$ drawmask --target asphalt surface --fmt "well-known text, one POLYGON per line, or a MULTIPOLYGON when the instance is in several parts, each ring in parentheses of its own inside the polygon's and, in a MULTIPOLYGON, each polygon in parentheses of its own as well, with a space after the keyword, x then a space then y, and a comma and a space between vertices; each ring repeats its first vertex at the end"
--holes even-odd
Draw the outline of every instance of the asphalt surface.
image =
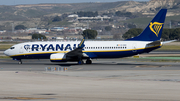
POLYGON ((5 56, 3 52, 5 51, 0 51, 0 56, 5 56))
POLYGON ((19 65, 17 61, 14 61, 10 59, 0 59, 0 100, 5 101, 10 101, 14 100, 21 101, 81 101, 179 101, 180 97, 180 86, 180 62, 176 61, 171 61, 159 62, 155 60, 153 62, 149 59, 141 59, 123 58, 121 59, 103 59, 93 60, 93 63, 89 65, 77 65, 77 63, 70 62, 66 63, 52 63, 48 60, 23 60, 23 64, 19 65), (66 71, 57 71, 45 70, 46 66, 47 68, 62 67, 66 67, 69 69, 66 71))
POLYGON ((92 60, 93 63, 89 65, 90 64, 79 65, 75 62, 59 63, 53 63, 48 60, 49 59, 45 60, 22 60, 23 64, 19 65, 18 62, 11 59, 0 59, 0 67, 1 71, 45 71, 45 68, 48 67, 67 67, 69 71, 94 71, 113 70, 180 70, 180 63, 176 62, 157 62, 154 59, 155 62, 151 62, 151 60, 141 59, 125 58, 121 58, 123 59, 102 59, 92 60))

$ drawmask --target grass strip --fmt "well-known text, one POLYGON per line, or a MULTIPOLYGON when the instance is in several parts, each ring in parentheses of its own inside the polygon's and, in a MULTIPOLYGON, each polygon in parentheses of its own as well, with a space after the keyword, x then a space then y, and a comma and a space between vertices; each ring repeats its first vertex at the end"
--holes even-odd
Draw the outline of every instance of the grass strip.
POLYGON ((0 44, 0 50, 4 50, 8 49, 13 45, 6 45, 0 44))
POLYGON ((0 59, 7 59, 11 57, 5 56, 0 56, 0 59))
POLYGON ((162 50, 160 51, 165 50, 177 50, 175 51, 180 50, 180 45, 165 45, 160 48, 156 50, 162 50))

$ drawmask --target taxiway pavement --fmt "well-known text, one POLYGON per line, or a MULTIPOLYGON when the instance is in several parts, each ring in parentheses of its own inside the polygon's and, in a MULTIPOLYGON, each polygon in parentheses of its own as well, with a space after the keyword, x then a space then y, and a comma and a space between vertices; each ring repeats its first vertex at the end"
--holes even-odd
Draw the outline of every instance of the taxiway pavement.
POLYGON ((146 59, 140 60, 142 59, 138 60, 129 58, 124 58, 120 59, 104 59, 92 60, 93 62, 93 64, 88 65, 86 64, 82 65, 78 65, 77 62, 59 63, 55 63, 49 62, 51 61, 47 59, 43 60, 22 60, 23 64, 19 65, 18 62, 11 59, 0 59, 0 67, 1 71, 39 71, 45 71, 45 67, 67 67, 69 71, 95 71, 114 70, 180 70, 180 63, 178 62, 152 62, 148 60, 146 62, 146 59))
POLYGON ((22 65, 17 64, 17 62, 9 59, 0 59, 0 100, 5 101, 19 100, 20 101, 24 100, 53 101, 59 101, 63 100, 70 101, 130 101, 179 101, 180 97, 180 62, 157 62, 145 61, 133 59, 107 59, 93 60, 93 64, 89 65, 78 65, 75 63, 52 63, 48 60, 24 60, 22 65), (64 72, 60 71, 51 72, 51 71, 46 72, 44 67, 68 67, 68 71, 64 72))

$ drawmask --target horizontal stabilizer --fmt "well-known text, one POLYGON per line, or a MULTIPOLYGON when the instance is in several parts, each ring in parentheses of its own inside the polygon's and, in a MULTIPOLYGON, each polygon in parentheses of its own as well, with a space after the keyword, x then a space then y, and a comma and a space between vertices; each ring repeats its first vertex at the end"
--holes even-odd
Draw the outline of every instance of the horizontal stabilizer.
POLYGON ((159 45, 160 46, 161 45, 161 41, 156 41, 152 42, 146 45, 151 46, 158 46, 159 45))
POLYGON ((169 40, 171 41, 165 41, 161 43, 164 44, 176 41, 178 40, 169 40))

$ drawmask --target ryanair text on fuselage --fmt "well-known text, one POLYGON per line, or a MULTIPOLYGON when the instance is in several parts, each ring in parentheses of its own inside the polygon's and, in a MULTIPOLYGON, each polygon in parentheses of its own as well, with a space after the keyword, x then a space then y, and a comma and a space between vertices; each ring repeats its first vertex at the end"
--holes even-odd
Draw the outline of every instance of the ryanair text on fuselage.
POLYGON ((75 49, 78 44, 73 44, 73 46, 70 45, 72 44, 65 44, 67 45, 61 44, 32 44, 32 49, 31 47, 30 49, 31 46, 29 45, 24 45, 24 48, 27 52, 28 50, 35 51, 41 51, 39 50, 44 51, 67 51, 75 49))

